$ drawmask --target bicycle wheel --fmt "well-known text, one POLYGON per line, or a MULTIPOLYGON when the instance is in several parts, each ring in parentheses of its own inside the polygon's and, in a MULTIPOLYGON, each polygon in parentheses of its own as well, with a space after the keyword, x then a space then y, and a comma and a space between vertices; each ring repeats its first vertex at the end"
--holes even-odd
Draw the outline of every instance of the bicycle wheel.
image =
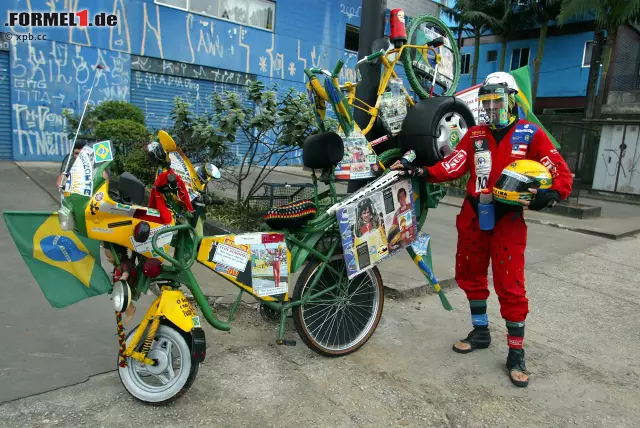
POLYGON ((344 282, 345 286, 334 290, 293 309, 293 319, 297 332, 306 345, 318 354, 329 357, 343 356, 355 351, 367 342, 377 327, 383 310, 384 301, 383 284, 379 270, 374 267, 349 280, 347 278, 346 265, 342 254, 337 254, 329 261, 332 267, 342 274, 338 279, 335 274, 327 269, 324 270, 314 289, 310 291, 309 287, 323 262, 315 259, 309 262, 301 274, 294 288, 293 301, 299 300, 310 292, 314 294, 333 286, 337 281, 344 282))
MULTIPOLYGON (((408 45, 424 45, 428 42, 438 37, 443 37, 445 43, 436 49, 441 56, 442 62, 438 67, 434 95, 443 96, 453 95, 456 91, 460 75, 460 57, 459 50, 453 35, 447 26, 439 19, 432 15, 426 14, 412 18, 407 31, 408 45)), ((414 48, 405 48, 402 54, 402 60, 409 83, 418 96, 423 99, 430 98, 430 91, 435 69, 435 57, 430 51, 414 48)))

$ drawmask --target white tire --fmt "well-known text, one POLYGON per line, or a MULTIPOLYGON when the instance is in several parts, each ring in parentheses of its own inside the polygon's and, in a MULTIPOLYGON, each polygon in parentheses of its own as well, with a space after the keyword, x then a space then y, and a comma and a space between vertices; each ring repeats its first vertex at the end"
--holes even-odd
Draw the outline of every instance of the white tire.
MULTIPOLYGON (((135 398, 148 404, 161 405, 167 404, 179 398, 190 388, 194 381, 199 367, 198 363, 192 361, 190 347, 181 333, 171 326, 160 324, 147 357, 158 362, 156 366, 147 365, 131 358, 126 358, 127 366, 123 367, 118 366, 118 372, 122 383, 126 390, 135 398), (180 357, 179 372, 175 371, 174 362, 176 354, 180 357)), ((127 335, 126 344, 129 345, 139 327, 139 324, 127 335)), ((138 349, 142 346, 141 342, 138 349)))

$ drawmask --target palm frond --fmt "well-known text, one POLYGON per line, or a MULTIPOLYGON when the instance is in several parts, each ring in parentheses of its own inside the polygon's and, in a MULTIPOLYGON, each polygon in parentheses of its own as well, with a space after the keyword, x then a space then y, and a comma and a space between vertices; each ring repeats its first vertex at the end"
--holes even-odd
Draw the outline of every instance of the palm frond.
POLYGON ((561 10, 557 17, 558 23, 561 25, 565 24, 571 18, 583 17, 591 13, 592 13, 596 16, 601 15, 604 10, 604 6, 602 2, 598 0, 563 0, 561 4, 561 10))

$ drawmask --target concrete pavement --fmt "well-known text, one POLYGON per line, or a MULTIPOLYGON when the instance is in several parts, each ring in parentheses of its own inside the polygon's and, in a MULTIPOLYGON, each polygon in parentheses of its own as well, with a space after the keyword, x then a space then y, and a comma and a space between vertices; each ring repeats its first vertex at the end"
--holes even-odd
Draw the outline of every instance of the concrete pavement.
POLYGON ((241 310, 230 332, 222 333, 205 326, 208 344, 207 358, 189 392, 170 407, 161 409, 143 405, 130 398, 114 372, 90 378, 89 382, 0 405, 0 427, 129 427, 135 424, 169 427, 364 427, 546 427, 636 427, 640 413, 640 376, 637 351, 640 278, 637 274, 640 239, 634 237, 611 241, 527 266, 527 276, 530 304, 525 343, 531 382, 527 389, 517 389, 509 383, 504 366, 507 351, 504 324, 500 318, 494 292, 489 299, 489 316, 493 342, 490 348, 467 355, 453 354, 450 346, 469 331, 470 319, 462 291, 455 289, 448 293, 456 311, 445 312, 434 295, 400 300, 386 299, 382 321, 369 342, 356 353, 337 359, 322 358, 308 349, 299 341, 296 347, 274 346, 275 325, 263 322, 255 311, 241 310))
MULTIPOLYGON (((117 353, 117 340, 114 335, 116 326, 112 303, 107 294, 83 301, 64 309, 55 309, 50 306, 25 264, 7 230, 4 220, 0 224, 0 276, 3 280, 0 301, 0 398, 1 402, 85 381, 92 375, 113 370, 117 353)), ((0 181, 4 190, 0 193, 0 205, 3 210, 27 210, 55 212, 58 205, 13 163, 0 161, 0 181)), ((145 296, 142 301, 148 305, 151 299, 145 296)), ((135 322, 140 320, 142 314, 137 314, 135 322)))
MULTIPOLYGON (((493 289, 488 305, 494 342, 490 349, 469 355, 456 355, 449 349, 454 341, 465 336, 471 326, 464 294, 456 286, 446 289, 455 311, 445 312, 436 296, 418 296, 397 300, 387 297, 380 326, 367 345, 351 356, 337 359, 321 358, 306 348, 300 339, 296 347, 275 346, 275 325, 265 322, 248 306, 243 306, 230 332, 218 332, 206 326, 208 355, 190 392, 170 408, 161 410, 139 404, 129 397, 114 372, 117 348, 111 302, 103 295, 62 310, 51 309, 16 251, 3 223, 0 233, 0 274, 5 280, 0 307, 3 330, 0 354, 0 401, 33 395, 0 405, 0 427, 99 426, 128 426, 139 422, 170 427, 207 426, 326 426, 337 427, 422 426, 454 427, 551 426, 619 427, 636 426, 640 411, 640 375, 636 350, 640 283, 638 254, 640 247, 638 236, 612 240, 530 223, 526 273, 530 307, 525 344, 533 383, 524 391, 511 386, 505 373, 506 333, 493 289)), ((424 231, 432 234, 435 273, 442 280, 452 275, 457 207, 443 205, 430 212, 424 231)), ((3 209, 54 210, 57 205, 12 163, 0 163, 0 180, 8 185, 1 198, 3 209)), ((406 284, 421 278, 412 262, 399 256, 379 265, 386 283, 406 284)), ((236 289, 199 265, 195 273, 207 295, 231 299, 236 289)), ((148 304, 144 297, 138 304, 138 318, 148 304)), ((288 328, 287 337, 298 339, 294 328, 288 328)), ((219 306, 221 317, 228 312, 219 306)))

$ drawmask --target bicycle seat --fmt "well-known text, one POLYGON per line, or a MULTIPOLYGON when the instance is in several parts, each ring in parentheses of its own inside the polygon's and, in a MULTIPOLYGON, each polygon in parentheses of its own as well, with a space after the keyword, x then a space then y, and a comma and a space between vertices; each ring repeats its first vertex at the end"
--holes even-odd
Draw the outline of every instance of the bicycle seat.
POLYGON ((303 145, 302 160, 305 167, 313 169, 322 169, 335 167, 341 162, 344 156, 344 144, 342 139, 337 133, 331 132, 323 132, 311 136, 306 139, 303 145))
POLYGON ((139 179, 129 172, 124 172, 120 177, 118 183, 111 179, 109 179, 108 188, 109 197, 115 202, 127 205, 145 205, 145 186, 139 179))
POLYGON ((265 221, 269 227, 275 230, 294 230, 303 226, 304 224, 315 216, 317 208, 312 200, 302 200, 269 209, 264 216, 265 221))

